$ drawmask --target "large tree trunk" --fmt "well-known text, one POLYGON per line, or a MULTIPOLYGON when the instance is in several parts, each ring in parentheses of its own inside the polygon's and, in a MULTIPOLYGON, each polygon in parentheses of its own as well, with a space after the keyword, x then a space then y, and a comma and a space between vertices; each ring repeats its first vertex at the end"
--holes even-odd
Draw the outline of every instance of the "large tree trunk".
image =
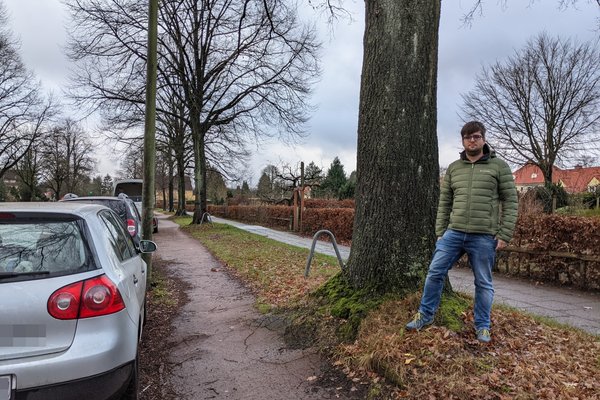
POLYGON ((168 211, 173 213, 174 209, 174 166, 174 162, 172 158, 169 158, 169 164, 168 171, 169 175, 168 182, 168 211))
POLYGON ((177 208, 176 215, 186 215, 186 202, 185 179, 185 169, 183 160, 178 159, 177 164, 177 169, 178 179, 177 183, 178 197, 177 208))
POLYGON ((204 137, 204 133, 198 133, 194 135, 193 143, 194 141, 194 174, 196 191, 195 196, 195 206, 192 224, 201 224, 203 214, 207 211, 206 190, 206 161, 204 137))
POLYGON ((423 2, 417 1, 377 0, 366 2, 366 24, 364 40, 364 53, 359 110, 356 208, 352 246, 346 272, 356 288, 371 287, 380 291, 394 291, 401 292, 417 290, 426 271, 435 243, 435 216, 439 193, 436 96, 438 29, 441 4, 439 0, 423 2))
POLYGON ((542 172, 544 178, 544 182, 546 187, 550 187, 552 185, 553 181, 553 173, 552 164, 549 162, 541 162, 539 165, 540 169, 542 172))

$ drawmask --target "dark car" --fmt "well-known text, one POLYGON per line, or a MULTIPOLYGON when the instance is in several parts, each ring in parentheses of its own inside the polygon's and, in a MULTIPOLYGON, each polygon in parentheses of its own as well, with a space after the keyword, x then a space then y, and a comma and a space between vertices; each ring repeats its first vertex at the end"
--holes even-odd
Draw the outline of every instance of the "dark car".
MULTIPOLYGON (((122 179, 114 182, 113 194, 116 196, 124 194, 134 201, 140 215, 143 215, 142 209, 143 179, 122 179)), ((158 220, 154 214, 152 220, 152 225, 153 233, 158 233, 158 220)))
POLYGON ((83 196, 81 197, 70 193, 65 195, 61 201, 74 201, 90 203, 103 205, 115 211, 126 226, 127 230, 133 239, 136 246, 138 246, 141 239, 142 232, 141 228, 142 226, 141 217, 133 200, 123 193, 116 197, 104 196, 83 196))

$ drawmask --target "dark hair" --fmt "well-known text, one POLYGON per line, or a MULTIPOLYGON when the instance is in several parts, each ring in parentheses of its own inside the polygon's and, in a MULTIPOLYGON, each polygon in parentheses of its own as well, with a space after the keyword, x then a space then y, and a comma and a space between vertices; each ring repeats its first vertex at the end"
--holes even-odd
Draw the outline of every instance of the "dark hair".
POLYGON ((476 132, 480 132, 483 137, 485 137, 486 129, 484 125, 481 122, 477 121, 470 121, 465 124, 461 130, 461 137, 465 137, 466 135, 470 135, 476 133, 476 132))

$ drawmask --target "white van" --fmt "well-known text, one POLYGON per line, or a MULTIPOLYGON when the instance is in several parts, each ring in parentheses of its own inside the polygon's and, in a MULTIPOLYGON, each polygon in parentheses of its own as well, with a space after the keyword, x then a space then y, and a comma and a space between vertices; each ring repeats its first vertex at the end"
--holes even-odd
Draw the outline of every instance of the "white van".
POLYGON ((131 199, 136 203, 141 214, 142 201, 143 185, 143 179, 124 179, 115 181, 113 187, 113 195, 117 197, 120 193, 124 193, 131 199))

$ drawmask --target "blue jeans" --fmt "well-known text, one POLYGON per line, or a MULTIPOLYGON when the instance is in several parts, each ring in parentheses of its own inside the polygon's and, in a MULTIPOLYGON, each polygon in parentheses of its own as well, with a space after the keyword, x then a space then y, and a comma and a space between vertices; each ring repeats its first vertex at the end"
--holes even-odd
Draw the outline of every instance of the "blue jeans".
POLYGON ((494 291, 492 279, 492 270, 495 260, 497 241, 493 235, 468 233, 452 230, 447 230, 442 237, 438 240, 425 283, 419 311, 426 320, 432 319, 439 305, 446 276, 452 267, 463 254, 467 254, 475 277, 474 320, 476 329, 490 329, 491 325, 490 317, 494 291))

